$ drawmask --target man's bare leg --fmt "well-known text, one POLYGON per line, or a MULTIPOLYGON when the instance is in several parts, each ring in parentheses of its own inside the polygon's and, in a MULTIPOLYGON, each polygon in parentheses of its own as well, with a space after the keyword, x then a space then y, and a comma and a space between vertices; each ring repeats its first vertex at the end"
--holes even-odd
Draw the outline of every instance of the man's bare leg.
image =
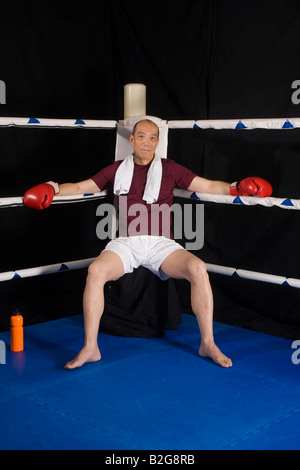
POLYGON ((98 336, 100 320, 104 309, 104 286, 106 282, 121 277, 124 273, 123 263, 118 255, 111 251, 103 251, 100 255, 89 267, 83 299, 84 324, 85 336, 84 346, 75 358, 71 361, 66 363, 65 368, 70 369, 82 366, 85 362, 95 362, 101 359, 101 354, 98 345, 98 336))
POLYGON ((179 249, 170 254, 164 261, 161 266, 161 270, 170 277, 180 279, 187 279, 191 285, 191 303, 192 309, 197 319, 198 324, 201 336, 201 343, 199 351, 199 356, 211 358, 217 364, 223 367, 228 367, 232 366, 232 361, 221 352, 214 342, 213 329, 213 297, 209 279, 206 269, 205 263, 194 255, 184 250, 179 249))

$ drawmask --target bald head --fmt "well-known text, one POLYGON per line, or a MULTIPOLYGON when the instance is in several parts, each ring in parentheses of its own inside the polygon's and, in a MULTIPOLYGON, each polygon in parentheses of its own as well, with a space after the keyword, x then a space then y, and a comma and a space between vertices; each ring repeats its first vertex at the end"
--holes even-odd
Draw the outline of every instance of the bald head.
POLYGON ((134 126, 132 131, 132 135, 133 135, 137 132, 139 127, 144 124, 148 124, 149 126, 153 126, 153 130, 154 129, 156 130, 154 132, 157 134, 157 138, 159 138, 159 129, 157 125, 152 121, 149 119, 145 119, 138 121, 134 126))

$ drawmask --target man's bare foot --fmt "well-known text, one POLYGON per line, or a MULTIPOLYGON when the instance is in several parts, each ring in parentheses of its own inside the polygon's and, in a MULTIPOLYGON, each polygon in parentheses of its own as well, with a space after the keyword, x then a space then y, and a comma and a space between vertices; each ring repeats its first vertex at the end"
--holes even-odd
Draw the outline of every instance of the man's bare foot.
POLYGON ((66 363, 64 367, 66 369, 72 369, 80 367, 84 364, 88 362, 96 362, 100 360, 101 359, 101 355, 99 350, 98 347, 92 349, 86 348, 88 347, 83 347, 83 348, 73 360, 66 363))
POLYGON ((232 362, 231 359, 224 355, 220 350, 215 344, 209 345, 205 345, 201 344, 199 351, 199 356, 204 357, 212 359, 216 364, 221 366, 222 367, 227 368, 232 366, 232 362))

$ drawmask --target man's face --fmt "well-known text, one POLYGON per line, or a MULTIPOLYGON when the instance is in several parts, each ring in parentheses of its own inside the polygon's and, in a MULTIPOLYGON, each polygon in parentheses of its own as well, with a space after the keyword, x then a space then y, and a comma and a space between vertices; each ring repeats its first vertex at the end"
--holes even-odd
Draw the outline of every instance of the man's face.
POLYGON ((134 156, 141 160, 149 161, 153 158, 154 154, 159 142, 158 134, 156 124, 145 122, 141 122, 143 123, 139 123, 134 134, 130 136, 130 142, 133 147, 134 151, 134 156))

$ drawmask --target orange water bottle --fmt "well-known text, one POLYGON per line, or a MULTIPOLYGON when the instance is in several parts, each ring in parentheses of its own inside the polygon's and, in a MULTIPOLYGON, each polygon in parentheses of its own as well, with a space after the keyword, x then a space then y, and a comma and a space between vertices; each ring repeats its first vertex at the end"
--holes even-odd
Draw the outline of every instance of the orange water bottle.
POLYGON ((17 311, 11 316, 10 321, 10 329, 11 347, 11 351, 17 352, 22 351, 23 351, 23 318, 21 314, 17 311))

